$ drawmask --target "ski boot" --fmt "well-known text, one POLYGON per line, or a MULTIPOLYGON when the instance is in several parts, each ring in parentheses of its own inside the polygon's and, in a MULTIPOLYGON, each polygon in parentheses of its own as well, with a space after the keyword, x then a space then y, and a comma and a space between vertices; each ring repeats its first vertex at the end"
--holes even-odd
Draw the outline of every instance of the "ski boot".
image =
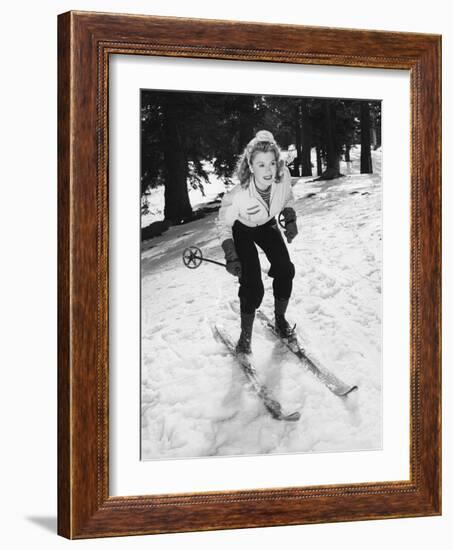
POLYGON ((290 326, 285 317, 286 310, 288 305, 288 299, 275 298, 275 308, 274 312, 275 318, 275 328, 277 332, 281 338, 291 339, 295 333, 295 325, 292 327, 290 326))
POLYGON ((251 345, 252 331, 255 313, 246 313, 241 311, 241 333, 235 349, 236 353, 249 354, 251 353, 251 345))

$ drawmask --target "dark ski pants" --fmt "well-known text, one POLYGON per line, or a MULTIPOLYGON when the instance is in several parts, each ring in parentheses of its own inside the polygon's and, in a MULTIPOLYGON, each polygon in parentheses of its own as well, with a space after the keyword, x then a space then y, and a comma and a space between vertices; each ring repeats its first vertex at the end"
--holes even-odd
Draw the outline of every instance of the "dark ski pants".
POLYGON ((242 275, 239 281, 240 286, 238 294, 240 299, 241 311, 252 314, 260 305, 264 295, 264 288, 261 276, 261 269, 256 244, 260 247, 266 255, 271 265, 268 275, 273 278, 273 291, 274 297, 282 299, 289 299, 292 291, 292 283, 295 273, 295 268, 290 259, 286 245, 278 228, 276 220, 272 219, 264 225, 253 227, 246 226, 237 220, 233 227, 233 236, 236 250, 242 265, 242 275))

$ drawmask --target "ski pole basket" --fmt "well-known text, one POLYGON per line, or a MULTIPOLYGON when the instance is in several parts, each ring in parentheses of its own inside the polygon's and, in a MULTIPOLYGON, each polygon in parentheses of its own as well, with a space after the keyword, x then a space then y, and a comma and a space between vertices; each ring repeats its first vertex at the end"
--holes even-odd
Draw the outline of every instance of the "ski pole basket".
POLYGON ((200 248, 196 246, 191 246, 183 250, 182 256, 183 262, 186 267, 190 269, 194 269, 199 267, 203 261, 215 264, 224 267, 226 266, 226 264, 213 260, 204 257, 200 248))

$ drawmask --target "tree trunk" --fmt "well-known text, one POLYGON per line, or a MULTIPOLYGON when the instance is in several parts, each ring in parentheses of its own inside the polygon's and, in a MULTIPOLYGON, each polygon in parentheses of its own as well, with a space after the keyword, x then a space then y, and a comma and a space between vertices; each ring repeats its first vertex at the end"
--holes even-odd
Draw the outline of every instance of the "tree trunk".
POLYGON ((350 153, 351 145, 346 144, 345 147, 345 162, 351 162, 350 153))
POLYGON ((165 189, 165 202, 164 215, 165 219, 175 224, 179 224, 183 221, 191 218, 193 212, 190 204, 187 185, 188 165, 180 129, 178 126, 178 115, 171 95, 165 105, 163 129, 164 135, 165 189))
POLYGON ((317 175, 320 176, 321 176, 322 172, 322 161, 321 148, 318 146, 316 146, 316 152, 317 170, 317 175))
POLYGON ((360 119, 361 141, 361 173, 373 173, 372 167, 371 150, 371 132, 370 111, 368 101, 361 101, 361 115, 360 119))
POLYGON ((311 124, 310 120, 308 107, 308 103, 306 99, 302 99, 301 107, 302 133, 302 139, 301 172, 301 176, 312 176, 311 151, 311 142, 312 138, 311 133, 311 124))
POLYGON ((327 160, 327 165, 326 169, 322 174, 319 179, 326 180, 334 179, 343 176, 340 172, 340 152, 336 142, 336 121, 335 110, 331 108, 333 104, 331 100, 324 100, 325 143, 327 160))
POLYGON ((302 133, 301 122, 301 111, 299 102, 297 102, 295 108, 294 126, 296 146, 296 151, 297 155, 294 159, 293 164, 293 169, 290 174, 295 177, 300 177, 300 169, 299 169, 301 161, 302 152, 301 131, 302 133))
POLYGON ((239 149, 238 153, 241 154, 248 143, 254 136, 253 128, 254 116, 254 100, 253 96, 243 95, 238 98, 239 122, 239 138, 238 143, 239 149))
POLYGON ((382 138, 381 133, 381 126, 380 124, 376 124, 376 137, 375 150, 381 147, 382 138))

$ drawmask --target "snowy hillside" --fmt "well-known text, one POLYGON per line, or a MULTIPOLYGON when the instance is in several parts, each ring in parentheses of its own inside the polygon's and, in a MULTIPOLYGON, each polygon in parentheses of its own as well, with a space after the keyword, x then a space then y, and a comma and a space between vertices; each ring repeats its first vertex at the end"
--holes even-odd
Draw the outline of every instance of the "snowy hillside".
MULTIPOLYGON (((206 263, 191 271, 184 266, 181 255, 185 247, 195 245, 201 248, 205 257, 224 261, 215 226, 216 212, 189 224, 171 228, 164 234, 147 242, 142 257, 142 459, 274 453, 316 452, 376 449, 381 448, 381 373, 381 152, 373 152, 374 175, 357 175, 357 153, 355 149, 353 170, 342 165, 343 178, 326 182, 308 182, 309 178, 294 179, 299 235, 288 248, 297 270, 287 318, 295 324, 307 350, 341 379, 359 385, 359 390, 346 398, 336 397, 312 375, 293 354, 282 346, 259 322, 255 322, 252 345, 254 362, 260 379, 267 384, 287 412, 301 411, 301 420, 292 424, 272 419, 250 388, 236 361, 213 336, 212 323, 221 323, 235 339, 239 334, 239 318, 230 302, 237 299, 238 282, 221 267, 206 263)), ((273 313, 272 280, 263 274, 266 292, 262 308, 270 317, 273 313)), ((266 258, 260 253, 263 270, 269 269, 266 258)))

